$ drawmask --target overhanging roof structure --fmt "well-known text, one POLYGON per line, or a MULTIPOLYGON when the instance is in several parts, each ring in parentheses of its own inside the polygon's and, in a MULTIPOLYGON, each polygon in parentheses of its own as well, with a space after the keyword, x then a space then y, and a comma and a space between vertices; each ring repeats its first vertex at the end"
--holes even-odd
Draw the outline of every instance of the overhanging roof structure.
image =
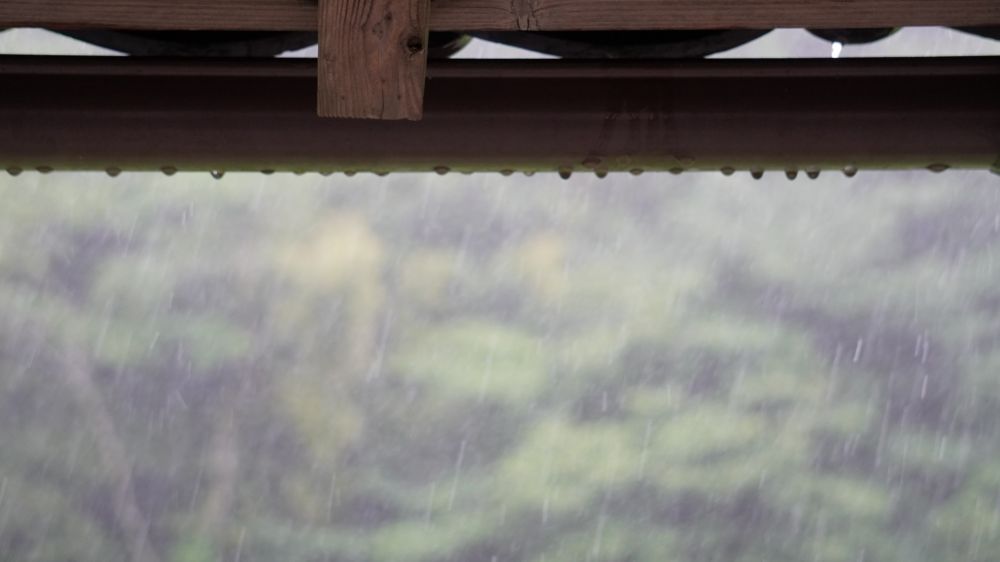
POLYGON ((1000 67, 996 58, 971 59, 720 63, 716 61, 495 63, 427 63, 428 31, 511 30, 669 30, 797 27, 860 28, 920 25, 1000 26, 1000 2, 993 0, 204 0, 7 0, 0 4, 0 28, 24 26, 63 29, 224 30, 318 30, 321 54, 316 62, 152 61, 4 58, 0 65, 0 164, 12 169, 117 167, 342 170, 584 170, 697 169, 798 170, 933 167, 997 167, 1000 156, 1000 67))

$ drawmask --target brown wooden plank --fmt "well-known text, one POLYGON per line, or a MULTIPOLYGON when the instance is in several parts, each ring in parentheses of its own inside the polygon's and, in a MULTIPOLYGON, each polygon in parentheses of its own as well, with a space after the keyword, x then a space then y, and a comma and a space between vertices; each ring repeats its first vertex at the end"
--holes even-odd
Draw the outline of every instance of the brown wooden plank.
POLYGON ((424 121, 416 122, 315 118, 316 62, 302 59, 166 60, 143 57, 0 57, 0 172, 37 169, 233 171, 538 171, 721 170, 787 170, 905 168, 993 168, 1000 150, 1000 57, 809 60, 710 60, 585 62, 563 61, 431 61, 424 121))
POLYGON ((328 117, 420 120, 422 114, 424 89, 426 77, 429 12, 430 0, 320 0, 319 17, 320 46, 318 111, 321 116, 328 117))
MULTIPOLYGON (((766 28, 784 27, 889 27, 927 25, 967 26, 1000 25, 1000 1, 996 0, 434 0, 430 25, 432 30, 512 30, 533 29, 556 30, 766 28)), ((176 29, 317 30, 317 4, 314 0, 3 0, 0 4, 0 27, 176 29)))

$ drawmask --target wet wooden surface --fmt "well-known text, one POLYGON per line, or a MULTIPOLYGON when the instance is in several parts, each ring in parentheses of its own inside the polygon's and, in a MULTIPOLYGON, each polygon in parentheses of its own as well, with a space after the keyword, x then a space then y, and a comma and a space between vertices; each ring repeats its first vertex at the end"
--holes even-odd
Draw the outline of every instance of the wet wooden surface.
MULTIPOLYGON (((1000 1, 994 0, 433 0, 430 21, 431 30, 508 30, 541 29, 547 30, 684 29, 807 27, 847 28, 934 25, 959 26, 1000 25, 1000 1)), ((258 30, 315 30, 318 26, 318 6, 315 0, 3 0, 0 4, 0 27, 175 29, 258 30)))

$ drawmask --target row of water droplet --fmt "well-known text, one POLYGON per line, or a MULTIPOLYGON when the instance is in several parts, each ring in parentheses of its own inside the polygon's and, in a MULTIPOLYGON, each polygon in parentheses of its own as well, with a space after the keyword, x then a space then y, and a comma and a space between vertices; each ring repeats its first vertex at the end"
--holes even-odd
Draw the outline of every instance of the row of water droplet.
MULTIPOLYGON (((842 167, 842 173, 850 179, 858 173, 858 168, 852 165, 842 167)), ((819 168, 808 168, 802 171, 811 179, 818 179, 821 172, 819 168)), ((927 167, 931 172, 940 173, 948 170, 950 166, 943 164, 934 164, 927 167)), ((765 171, 761 168, 751 168, 749 172, 753 178, 758 180, 763 178, 765 171)), ((557 173, 564 179, 569 179, 575 172, 570 168, 560 168, 557 173)), ((795 180, 800 173, 798 169, 791 168, 784 171, 788 180, 795 180)), ((161 172, 168 176, 172 176, 180 171, 175 167, 171 166, 161 167, 161 172)), ((12 166, 5 169, 10 176, 18 176, 24 171, 21 167, 12 166)), ((117 177, 122 173, 122 169, 115 167, 109 167, 105 171, 109 177, 117 177)), ((439 175, 445 175, 453 171, 447 166, 437 166, 432 170, 439 175)), ((737 170, 733 167, 727 167, 720 168, 721 173, 726 176, 733 176, 737 170)), ((34 169, 41 174, 48 174, 55 170, 50 166, 40 166, 34 169)), ((211 170, 210 175, 216 179, 222 179, 227 172, 221 170, 211 170)), ((606 170, 597 170, 593 173, 599 178, 604 178, 610 173, 606 170)), ((634 168, 628 172, 635 176, 642 175, 646 170, 639 168, 634 168)), ((688 171, 682 168, 673 168, 668 170, 671 174, 678 175, 688 171)), ((515 170, 505 169, 498 172, 504 176, 512 176, 515 170)), ((346 177, 354 177, 358 172, 349 170, 343 172, 346 177)), ((273 175, 276 171, 272 169, 265 169, 260 172, 266 175, 273 175)), ((375 175, 382 177, 388 176, 389 172, 376 170, 375 175)), ((321 171, 320 175, 327 176, 333 175, 332 171, 321 171)), ((533 176, 535 171, 524 171, 525 176, 533 176)), ((295 171, 294 175, 305 175, 306 171, 295 171)), ((468 175, 473 172, 464 171, 460 173, 468 175)))

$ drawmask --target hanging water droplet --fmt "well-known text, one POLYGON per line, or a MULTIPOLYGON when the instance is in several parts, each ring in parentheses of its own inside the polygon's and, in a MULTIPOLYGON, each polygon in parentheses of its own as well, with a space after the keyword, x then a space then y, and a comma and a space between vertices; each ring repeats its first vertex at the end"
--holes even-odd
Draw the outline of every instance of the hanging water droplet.
POLYGON ((510 169, 505 169, 500 171, 500 174, 505 177, 508 177, 513 175, 514 171, 510 169))
POLYGON ((806 171, 807 175, 810 179, 815 180, 820 176, 820 170, 816 168, 811 168, 806 171))
POLYGON ((721 173, 725 176, 731 176, 735 173, 735 169, 732 167, 727 166, 722 168, 721 169, 721 173))
POLYGON ((756 180, 760 180, 763 178, 764 174, 765 173, 763 169, 757 168, 753 168, 750 172, 752 177, 756 180))
POLYGON ((572 169, 566 168, 561 168, 558 173, 560 177, 564 180, 569 180, 572 175, 572 169))
POLYGON ((790 180, 794 180, 796 179, 798 175, 798 171, 794 169, 790 169, 785 172, 786 177, 790 180))
POLYGON ((15 177, 19 176, 22 172, 23 171, 20 167, 12 166, 6 169, 7 173, 12 176, 15 177))
POLYGON ((161 172, 167 176, 171 176, 175 175, 178 171, 179 170, 175 167, 171 166, 165 166, 161 168, 161 172))
POLYGON ((675 167, 670 169, 669 172, 670 173, 674 175, 681 175, 684 171, 684 169, 679 167, 675 167))
POLYGON ((293 174, 297 176, 303 176, 308 172, 301 170, 298 170, 293 172, 293 174))
POLYGON ((113 178, 118 177, 122 172, 123 171, 119 168, 115 167, 110 167, 105 170, 107 175, 113 178))
POLYGON ((950 169, 949 165, 941 163, 936 163, 936 164, 929 165, 927 169, 935 173, 942 173, 950 169))
POLYGON ((323 177, 328 177, 332 176, 334 172, 330 171, 326 170, 328 171, 320 171, 319 174, 323 177))
POLYGON ((608 170, 599 170, 595 171, 596 178, 602 179, 606 178, 608 174, 608 170))
POLYGON ((357 173, 357 172, 352 170, 348 170, 344 172, 345 176, 350 177, 354 177, 357 173))
POLYGON ((35 169, 39 172, 39 173, 44 175, 53 172, 53 168, 49 166, 40 166, 35 169))
POLYGON ((644 170, 639 168, 635 168, 631 170, 630 169, 630 174, 634 176, 639 176, 643 174, 644 170))
POLYGON ((524 171, 523 174, 526 177, 531 177, 535 175, 535 171, 524 171))
POLYGON ((265 169, 260 172, 264 175, 273 175, 275 172, 275 170, 271 169, 265 169))
POLYGON ((217 170, 213 170, 209 173, 214 179, 218 180, 222 179, 225 175, 225 171, 217 170))
POLYGON ((450 172, 450 168, 446 166, 438 166, 433 169, 433 171, 439 175, 443 176, 449 173, 450 172))
POLYGON ((855 177, 858 172, 858 168, 852 165, 848 165, 843 168, 843 172, 846 177, 851 178, 855 177))
POLYGON ((388 176, 390 172, 386 171, 378 171, 374 172, 376 176, 380 177, 384 177, 388 176))

